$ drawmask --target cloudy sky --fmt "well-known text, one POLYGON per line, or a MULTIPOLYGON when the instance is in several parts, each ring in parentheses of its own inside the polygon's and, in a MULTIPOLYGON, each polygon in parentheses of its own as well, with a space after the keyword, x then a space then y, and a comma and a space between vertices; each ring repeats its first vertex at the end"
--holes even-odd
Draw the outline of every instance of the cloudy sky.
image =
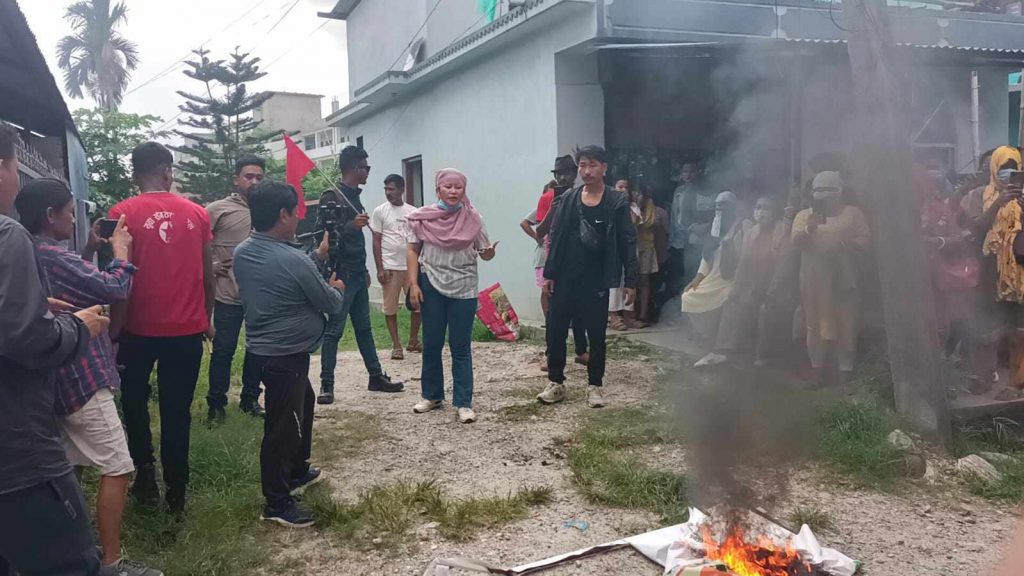
MULTIPOLYGON (((175 91, 195 91, 198 83, 181 74, 185 66, 180 62, 192 49, 205 46, 214 58, 226 58, 236 45, 262 59, 267 76, 252 86, 256 89, 313 93, 324 95, 322 105, 325 112, 329 112, 331 97, 338 96, 343 105, 347 99, 347 57, 345 49, 345 22, 317 18, 317 12, 330 10, 336 0, 175 0, 168 2, 149 0, 124 0, 128 8, 128 23, 120 28, 121 34, 138 45, 141 63, 134 72, 121 111, 154 114, 168 120, 177 114, 182 99, 175 91)), ((59 85, 63 88, 63 76, 56 64, 56 47, 60 38, 70 32, 70 26, 62 19, 65 9, 73 0, 17 0, 59 85)), ((92 100, 71 100, 65 95, 71 109, 94 106, 92 100)))

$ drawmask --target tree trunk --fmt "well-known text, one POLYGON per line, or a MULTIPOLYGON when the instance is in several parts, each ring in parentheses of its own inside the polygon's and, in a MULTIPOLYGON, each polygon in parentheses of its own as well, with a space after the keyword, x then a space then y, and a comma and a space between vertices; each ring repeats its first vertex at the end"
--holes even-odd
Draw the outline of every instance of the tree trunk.
POLYGON ((844 7, 854 94, 854 147, 851 159, 855 185, 868 199, 876 257, 881 284, 887 340, 896 407, 900 414, 922 430, 946 439, 950 433, 946 395, 947 371, 940 353, 932 286, 924 247, 920 233, 919 198, 912 179, 912 157, 899 80, 907 76, 901 73, 890 25, 888 8, 885 0, 846 0, 844 7))

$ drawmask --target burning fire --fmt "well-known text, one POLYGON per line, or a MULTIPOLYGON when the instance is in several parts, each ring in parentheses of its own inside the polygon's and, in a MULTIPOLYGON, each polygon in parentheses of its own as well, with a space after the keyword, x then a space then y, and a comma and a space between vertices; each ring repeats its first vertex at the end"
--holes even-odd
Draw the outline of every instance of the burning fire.
POLYGON ((733 528, 722 542, 716 540, 708 526, 704 526, 702 532, 707 558, 723 563, 737 576, 800 576, 814 573, 812 567, 802 559, 798 552, 788 543, 782 548, 771 540, 762 536, 751 542, 742 528, 733 528))

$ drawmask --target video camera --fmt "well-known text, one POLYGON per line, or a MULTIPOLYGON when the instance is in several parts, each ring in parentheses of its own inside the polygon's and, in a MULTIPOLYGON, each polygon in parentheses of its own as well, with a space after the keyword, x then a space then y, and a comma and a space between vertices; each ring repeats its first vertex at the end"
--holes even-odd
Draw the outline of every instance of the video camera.
POLYGON ((344 215, 344 207, 331 200, 321 202, 318 206, 318 220, 323 228, 316 233, 323 232, 328 233, 328 257, 324 267, 324 273, 325 279, 329 280, 336 271, 336 260, 340 251, 341 231, 344 215))

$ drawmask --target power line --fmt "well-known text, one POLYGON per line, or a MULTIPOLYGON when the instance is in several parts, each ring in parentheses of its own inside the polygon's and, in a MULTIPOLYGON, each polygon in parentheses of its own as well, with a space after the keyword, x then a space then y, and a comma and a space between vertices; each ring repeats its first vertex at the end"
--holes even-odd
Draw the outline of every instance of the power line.
MULTIPOLYGON (((192 56, 193 51, 190 51, 161 71, 141 84, 125 92, 125 96, 129 95, 164 77, 177 70, 186 59, 192 56)), ((226 25, 199 45, 200 49, 219 35, 225 32, 241 21, 269 0, 261 0, 241 15, 226 25)))
POLYGON ((398 63, 415 41, 443 0, 437 0, 433 7, 427 15, 406 46, 402 50, 398 56, 386 70, 392 70, 397 63, 398 63))

